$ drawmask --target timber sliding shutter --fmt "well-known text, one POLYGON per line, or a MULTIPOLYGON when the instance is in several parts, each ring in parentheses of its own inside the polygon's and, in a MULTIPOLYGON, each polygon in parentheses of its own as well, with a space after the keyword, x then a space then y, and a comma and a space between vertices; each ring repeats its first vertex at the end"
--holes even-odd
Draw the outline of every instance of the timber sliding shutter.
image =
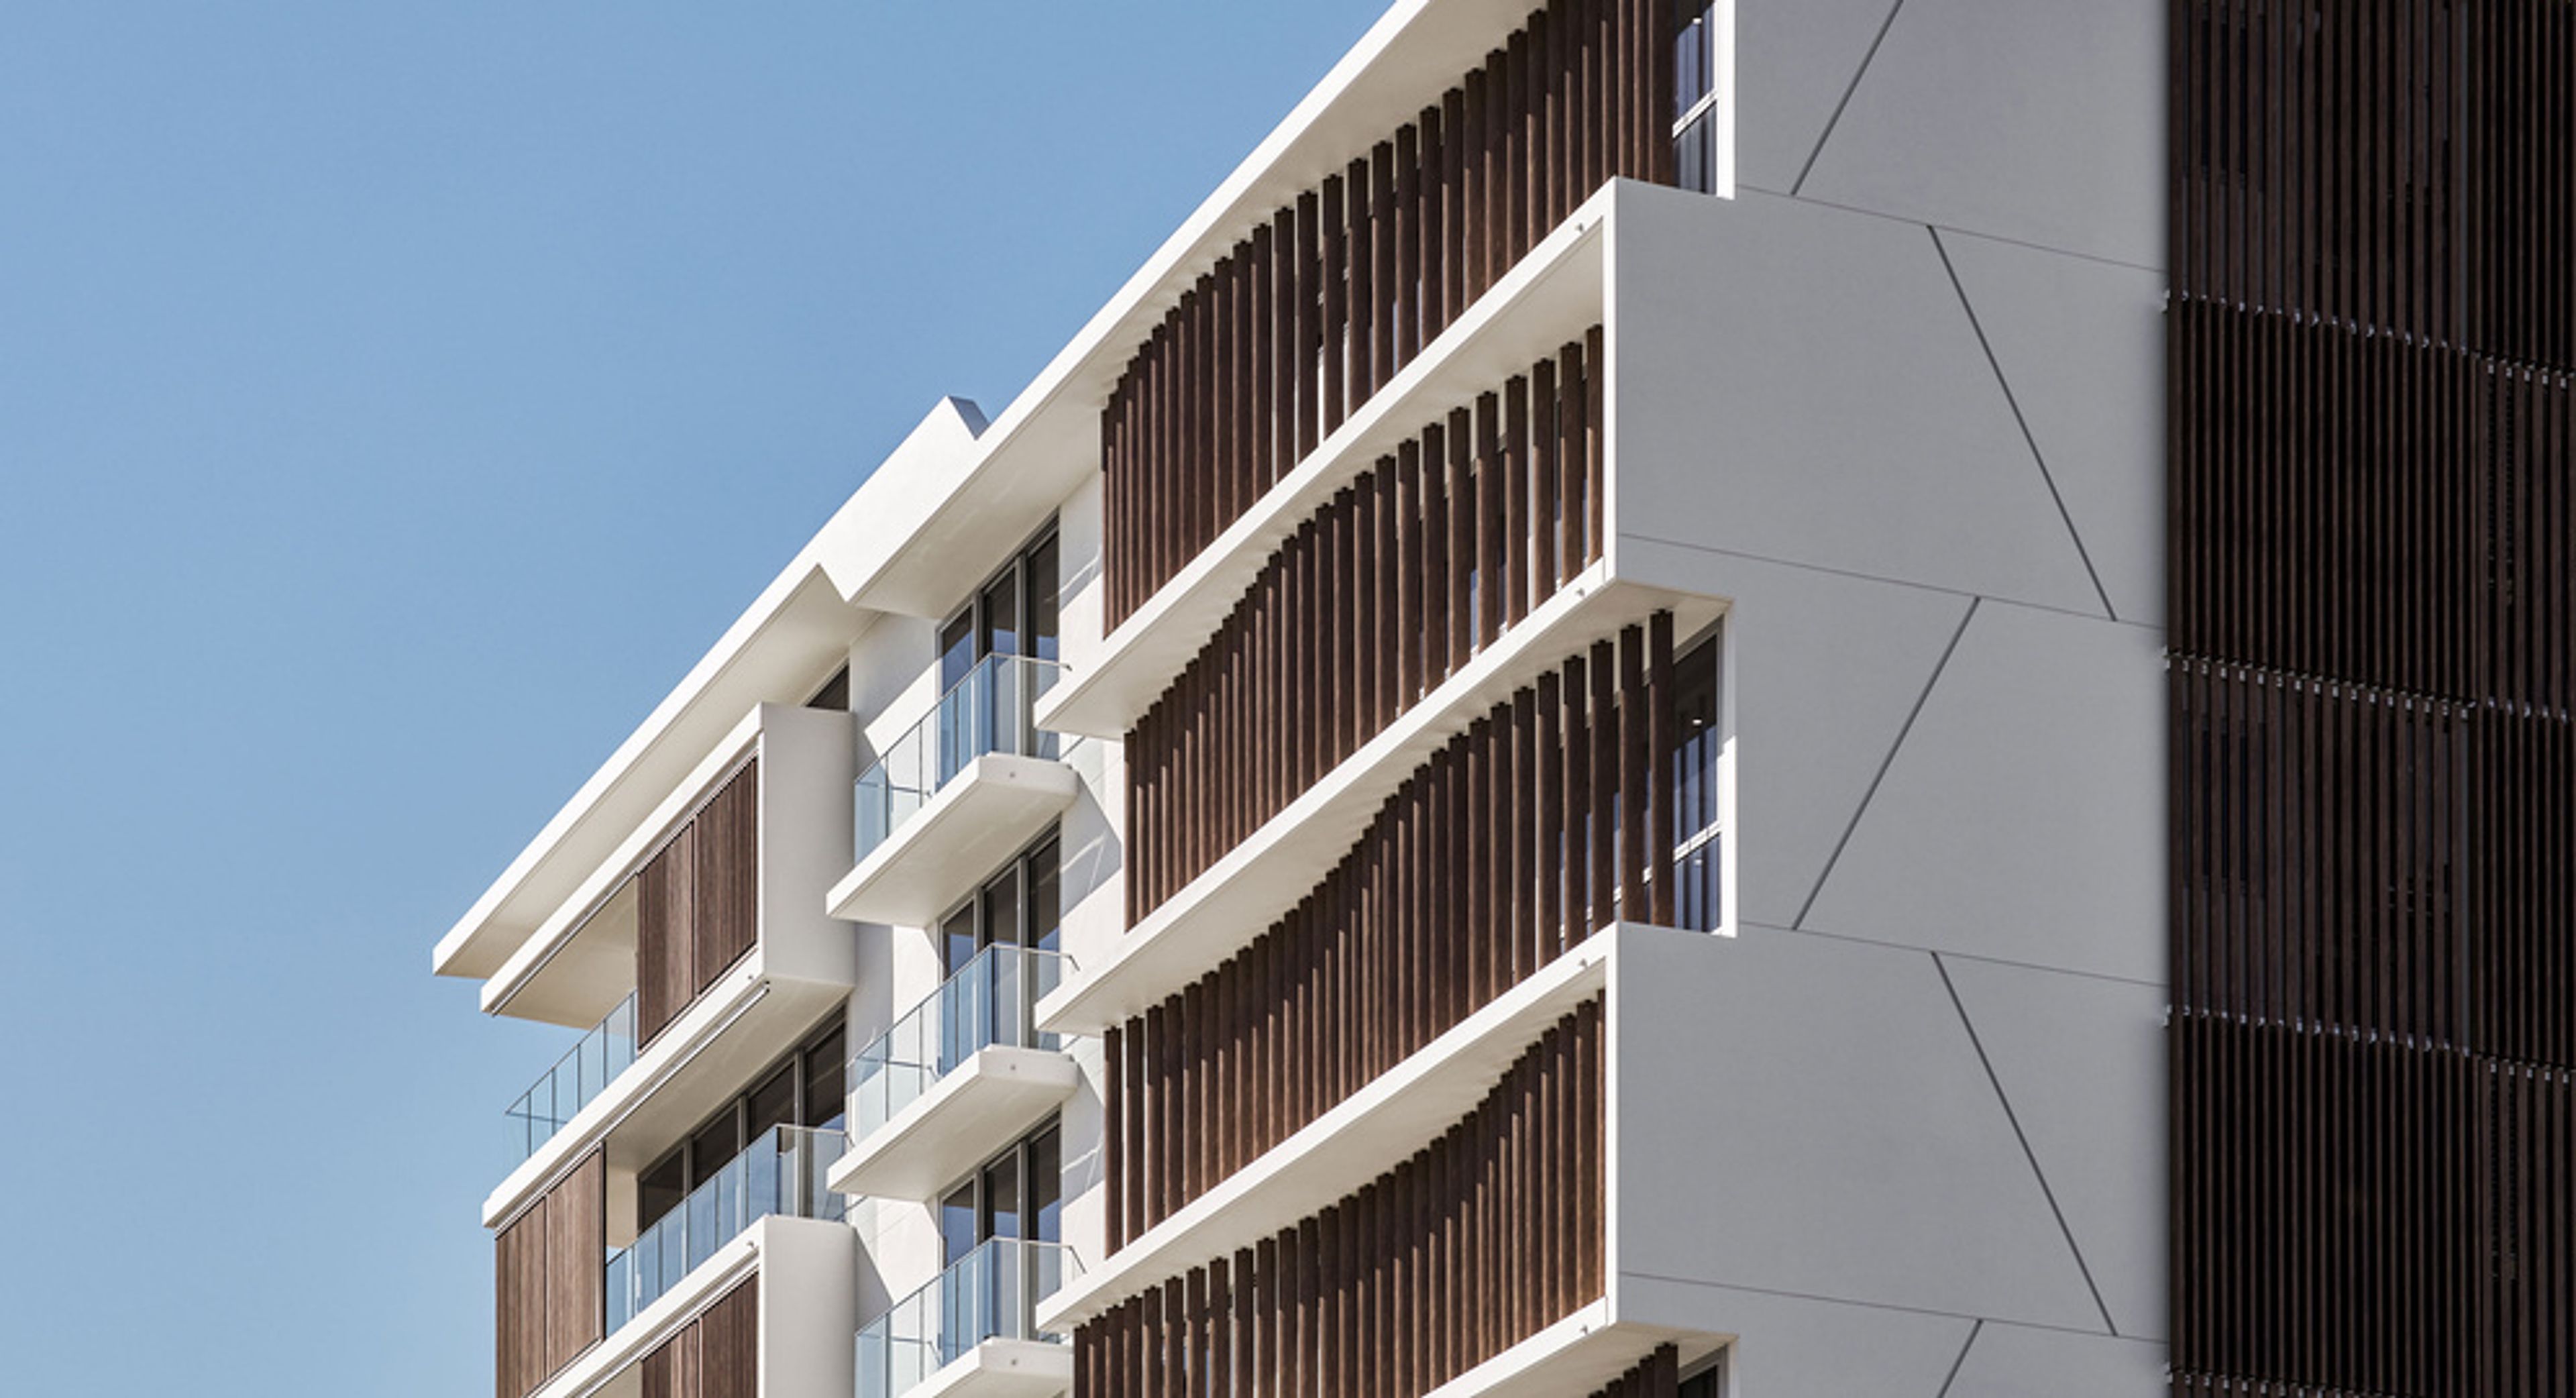
POLYGON ((753 946, 757 928, 758 826, 758 761, 754 758, 728 779, 637 873, 637 1031, 639 1044, 650 1041, 753 946))
POLYGON ((1618 176, 1675 184, 1673 43, 1679 27, 1674 0, 1557 0, 1530 12, 1519 28, 1408 123, 1284 206, 1220 257, 1148 336, 1113 389, 1102 420, 1108 625, 1119 624, 1385 385, 1603 182, 1618 176))
POLYGON ((744 1279, 649 1354, 639 1366, 640 1398, 758 1398, 757 1347, 759 1279, 756 1273, 744 1279))
POLYGON ((604 1335, 605 1172, 603 1151, 595 1149, 496 1235, 496 1390, 500 1398, 523 1398, 604 1335))
POLYGON ((2576 561, 2576 8, 2569 0, 2336 0, 2336 4, 2174 0, 2169 401, 2172 744, 2172 1369, 2177 1393, 2527 1398, 2576 1393, 2576 561))

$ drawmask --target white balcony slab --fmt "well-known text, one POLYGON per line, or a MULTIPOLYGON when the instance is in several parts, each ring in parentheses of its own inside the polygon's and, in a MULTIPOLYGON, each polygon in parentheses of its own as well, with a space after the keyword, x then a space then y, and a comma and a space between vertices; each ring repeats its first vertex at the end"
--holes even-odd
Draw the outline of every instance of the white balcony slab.
POLYGON ((1069 1390, 1073 1380, 1073 1355, 1069 1344, 1033 1340, 992 1339, 983 1341, 909 1391, 903 1398, 1055 1398, 1069 1390))
POLYGON ((1038 1307, 1039 1328, 1060 1333, 1149 1287, 1249 1245, 1322 1210, 1374 1179, 1471 1113, 1524 1050, 1567 1013, 1604 990, 1616 926, 1594 934, 1243 1168, 1083 1273, 1038 1307))
POLYGON ((1677 635, 1687 636, 1718 616, 1723 604, 1711 599, 1619 582, 1605 560, 1584 571, 1247 838, 1130 928, 1109 957, 1040 1000, 1037 1011, 1040 1026, 1058 1032, 1098 1033, 1155 1005, 1250 943, 1312 891, 1356 842, 1378 810, 1441 745, 1544 672, 1661 609, 1675 612, 1677 635))
POLYGON ((1201 649, 1276 550, 1341 489, 1426 427, 1558 350, 1604 318, 1603 212, 1611 199, 1605 192, 1576 210, 1313 451, 1141 605, 1089 655, 1069 655, 1067 676, 1036 704, 1035 721, 1041 728, 1098 737, 1122 737, 1201 649))
POLYGON ((1722 1346, 1722 1337, 1613 1322, 1611 1302, 1606 1298, 1590 1303, 1433 1390, 1426 1398, 1552 1398, 1599 1391, 1667 1343, 1675 1344, 1684 1371, 1722 1346))
POLYGON ((1079 1068, 1068 1054, 1055 1050, 990 1045, 979 1050, 865 1138, 856 1140, 827 1176, 829 1187, 842 1194, 926 1202, 1015 1140, 1073 1095, 1080 1079, 1079 1068))
POLYGON ((637 1054, 635 1061, 503 1181, 483 1202, 482 1223, 494 1228, 522 1208, 565 1167, 606 1142, 612 1192, 631 1187, 631 1175, 748 1083, 749 1076, 776 1058, 780 1044, 790 1042, 851 992, 847 976, 813 980, 772 975, 767 948, 756 946, 637 1054))
POLYGON ((1070 805, 1080 785, 1076 772, 1061 760, 989 752, 974 759, 829 891, 826 905, 830 916, 847 920, 903 926, 927 926, 1070 805))

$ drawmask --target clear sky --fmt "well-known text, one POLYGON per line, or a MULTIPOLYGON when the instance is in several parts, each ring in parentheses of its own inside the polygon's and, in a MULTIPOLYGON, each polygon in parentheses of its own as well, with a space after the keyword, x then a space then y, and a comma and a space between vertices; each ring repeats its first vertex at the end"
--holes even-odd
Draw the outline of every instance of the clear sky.
POLYGON ((1051 4, 974 0, 647 4, 636 0, 8 0, 0 6, 0 1233, 0 1394, 488 1395, 492 1264, 475 1206, 504 1169, 500 1111, 574 1036, 477 1015, 472 984, 427 975, 431 943, 936 398, 957 392, 996 412, 1370 23, 1383 0, 1051 4))

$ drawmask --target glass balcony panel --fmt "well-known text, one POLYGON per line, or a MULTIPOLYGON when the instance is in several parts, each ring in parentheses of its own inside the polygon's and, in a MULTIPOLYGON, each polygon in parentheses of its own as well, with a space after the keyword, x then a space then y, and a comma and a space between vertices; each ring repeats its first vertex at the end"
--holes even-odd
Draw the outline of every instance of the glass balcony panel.
POLYGON ((861 774, 854 785, 854 859, 863 861, 978 757, 992 753, 1051 758, 1058 756, 1058 737, 1035 727, 1030 717, 1033 702, 1055 684, 1059 666, 1035 657, 996 654, 984 658, 944 694, 929 713, 884 748, 878 761, 861 774))
POLYGON ((874 1041, 863 1047, 851 1062, 853 1140, 863 1140, 985 1047, 1058 1048, 1060 1036, 1032 1031, 1034 1004, 1061 982, 1066 958, 1060 953, 1004 943, 987 948, 874 1041))
POLYGON ((604 1267, 610 1333, 679 1284, 686 1274, 763 1217, 776 1216, 837 1220, 844 1216, 844 1202, 823 1184, 828 1169, 846 1149, 847 1139, 842 1132, 782 1125, 766 1131, 668 1213, 644 1230, 629 1248, 609 1254, 604 1267))
POLYGON ((898 1398, 983 1342, 994 1338, 1061 1342, 1062 1336, 1038 1331, 1033 1320, 1036 1307, 1077 1271, 1069 1251, 1061 1244, 996 1238, 977 1247, 929 1283, 862 1328, 856 1340, 856 1398, 898 1398))
POLYGON ((586 1105, 596 1097, 634 1061, 634 996, 630 994, 512 1105, 505 1112, 514 1164, 536 1153, 586 1105))

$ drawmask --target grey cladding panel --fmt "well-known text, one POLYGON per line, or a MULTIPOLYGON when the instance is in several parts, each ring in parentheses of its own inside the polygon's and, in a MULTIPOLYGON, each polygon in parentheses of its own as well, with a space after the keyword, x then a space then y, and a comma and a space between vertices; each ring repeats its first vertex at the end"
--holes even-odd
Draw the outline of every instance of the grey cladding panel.
POLYGON ((2165 1330, 2166 1069, 2163 1030, 2164 992, 2154 987, 1951 957, 1946 963, 1954 988, 2090 1273, 2121 1335, 2161 1339, 2165 1330))
POLYGON ((1736 16, 1737 72, 1737 166, 1739 185, 1787 194, 1805 167, 1897 0, 1739 0, 1736 16))
POLYGON ((2153 630, 1989 602, 1981 607, 1801 925, 1813 930, 2161 984, 2165 965, 2165 711, 2160 636, 2153 630))
POLYGON ((1950 261, 2082 544, 2120 619, 2161 625, 2164 607, 2164 288, 2161 274, 1954 233, 1943 238, 1950 261))
POLYGON ((1637 928, 1624 932, 1612 984, 1619 1272, 2073 1328, 2101 1328, 2100 1315, 1931 957, 1918 952, 1756 929, 1735 940, 1637 928))
POLYGON ((1800 192, 1810 198, 2144 267, 2164 263, 2165 0, 1907 0, 1800 192))
POLYGON ((2100 611, 2101 602, 1926 229, 1758 193, 1727 202, 1641 186, 1622 188, 1615 262, 1613 523, 1620 534, 2075 610, 2100 611))

